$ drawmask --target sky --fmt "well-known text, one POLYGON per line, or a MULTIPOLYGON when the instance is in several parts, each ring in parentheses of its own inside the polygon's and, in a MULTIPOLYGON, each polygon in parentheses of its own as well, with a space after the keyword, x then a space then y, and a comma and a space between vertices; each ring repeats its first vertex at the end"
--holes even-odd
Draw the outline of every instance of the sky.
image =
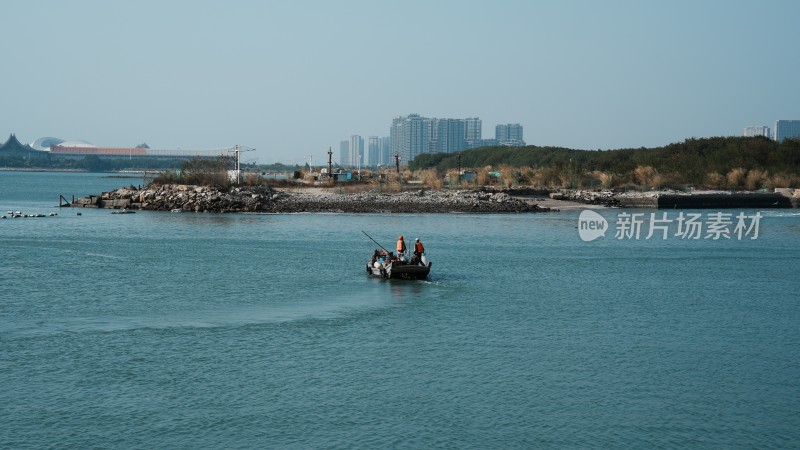
POLYGON ((428 117, 452 118, 481 117, 484 138, 493 138, 495 124, 521 123, 527 144, 592 150, 660 146, 694 137, 741 135, 745 125, 773 125, 776 119, 800 119, 800 1, 672 0, 664 2, 605 0, 520 0, 293 1, 113 0, 91 1, 3 0, 0 9, 3 24, 0 45, 0 142, 13 132, 22 143, 46 136, 85 141, 103 147, 131 147, 143 143, 158 149, 218 149, 241 145, 257 149, 242 156, 245 162, 303 164, 310 154, 315 163, 325 160, 330 146, 337 161, 339 142, 352 136, 388 136, 392 118, 413 113, 428 117))

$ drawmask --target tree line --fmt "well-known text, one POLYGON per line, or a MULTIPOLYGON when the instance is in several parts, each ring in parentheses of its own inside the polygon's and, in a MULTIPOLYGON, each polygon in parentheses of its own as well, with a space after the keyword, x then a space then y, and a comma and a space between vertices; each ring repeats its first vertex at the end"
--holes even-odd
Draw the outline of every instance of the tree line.
MULTIPOLYGON (((29 169, 80 170, 92 172, 110 172, 122 170, 149 170, 174 171, 182 168, 189 159, 185 158, 155 158, 137 157, 131 158, 123 157, 111 158, 94 155, 87 155, 81 158, 68 158, 45 154, 33 156, 29 155, 23 156, 18 153, 12 153, 6 154, 0 153, 0 167, 29 169)), ((280 163, 259 165, 252 164, 241 164, 241 170, 271 172, 291 172, 302 166, 296 165, 288 165, 280 163)), ((227 169, 233 169, 235 165, 233 158, 228 157, 225 162, 227 169)))
POLYGON ((88 155, 80 159, 55 157, 51 155, 45 155, 33 157, 23 157, 18 154, 10 154, 8 155, 0 155, 0 167, 33 169, 78 170, 93 172, 107 172, 123 170, 165 170, 179 168, 183 160, 179 159, 147 158, 130 159, 126 158, 102 158, 96 155, 88 155))
POLYGON ((419 155, 408 164, 411 171, 435 170, 439 176, 451 173, 457 167, 459 155, 461 167, 472 169, 477 172, 498 170, 502 173, 498 183, 515 183, 548 187, 613 187, 638 186, 650 188, 691 186, 725 189, 772 187, 800 187, 800 139, 787 139, 779 143, 764 137, 714 137, 710 138, 691 139, 661 147, 599 151, 578 150, 558 147, 486 147, 455 153, 428 153, 419 155))

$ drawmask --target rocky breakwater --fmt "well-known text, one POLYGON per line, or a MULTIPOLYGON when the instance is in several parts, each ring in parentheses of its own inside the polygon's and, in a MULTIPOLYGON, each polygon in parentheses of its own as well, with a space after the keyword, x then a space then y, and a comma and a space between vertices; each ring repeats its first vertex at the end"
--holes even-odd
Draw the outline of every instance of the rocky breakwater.
POLYGON ((611 190, 581 190, 567 191, 551 194, 552 199, 573 201, 586 204, 628 208, 651 209, 720 209, 743 208, 786 208, 797 207, 797 201, 791 191, 780 193, 709 191, 694 190, 689 192, 665 189, 658 191, 647 191, 641 192, 635 191, 619 192, 611 190))
POLYGON ((159 186, 151 186, 140 189, 130 187, 102 193, 98 196, 92 196, 76 200, 73 206, 78 207, 86 207, 166 211, 201 212, 254 212, 261 211, 264 206, 271 201, 273 193, 270 189, 233 190, 226 192, 211 188, 199 186, 179 185, 163 185, 159 186))
POLYGON ((566 190, 560 192, 550 193, 550 197, 555 200, 563 200, 586 204, 589 205, 599 205, 609 207, 617 207, 622 206, 619 198, 618 198, 616 193, 610 190, 566 190))
POLYGON ((271 213, 328 212, 361 213, 517 213, 546 212, 550 209, 540 207, 533 202, 516 198, 502 192, 495 193, 468 191, 434 191, 422 190, 397 193, 368 192, 353 194, 341 194, 331 190, 274 190, 267 187, 241 187, 224 191, 207 187, 181 185, 148 186, 142 189, 124 188, 77 200, 74 206, 123 209, 194 212, 248 212, 271 213))

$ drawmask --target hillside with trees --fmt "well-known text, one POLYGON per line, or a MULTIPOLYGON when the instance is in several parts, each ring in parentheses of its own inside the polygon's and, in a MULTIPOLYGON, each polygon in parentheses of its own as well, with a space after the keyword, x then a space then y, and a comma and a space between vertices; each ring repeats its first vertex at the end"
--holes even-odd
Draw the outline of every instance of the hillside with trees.
POLYGON ((557 147, 485 147, 457 153, 422 154, 409 163, 409 169, 414 171, 435 170, 440 175, 450 173, 457 167, 459 154, 462 169, 472 169, 480 173, 491 170, 501 172, 501 183, 530 185, 546 187, 620 187, 630 185, 650 188, 667 187, 681 188, 688 186, 722 189, 758 189, 764 187, 797 187, 800 180, 800 140, 787 139, 779 143, 763 137, 713 137, 715 138, 689 139, 662 147, 600 151, 577 150, 557 147))

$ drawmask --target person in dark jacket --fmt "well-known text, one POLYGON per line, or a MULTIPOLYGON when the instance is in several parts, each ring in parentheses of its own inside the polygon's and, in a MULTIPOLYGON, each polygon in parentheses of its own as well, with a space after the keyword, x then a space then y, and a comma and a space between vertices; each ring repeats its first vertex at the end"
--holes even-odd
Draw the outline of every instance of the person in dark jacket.
POLYGON ((425 250, 423 245, 419 239, 420 238, 416 238, 415 241, 414 249, 413 253, 414 255, 414 259, 418 264, 423 265, 425 264, 422 261, 422 255, 424 254, 425 250))

